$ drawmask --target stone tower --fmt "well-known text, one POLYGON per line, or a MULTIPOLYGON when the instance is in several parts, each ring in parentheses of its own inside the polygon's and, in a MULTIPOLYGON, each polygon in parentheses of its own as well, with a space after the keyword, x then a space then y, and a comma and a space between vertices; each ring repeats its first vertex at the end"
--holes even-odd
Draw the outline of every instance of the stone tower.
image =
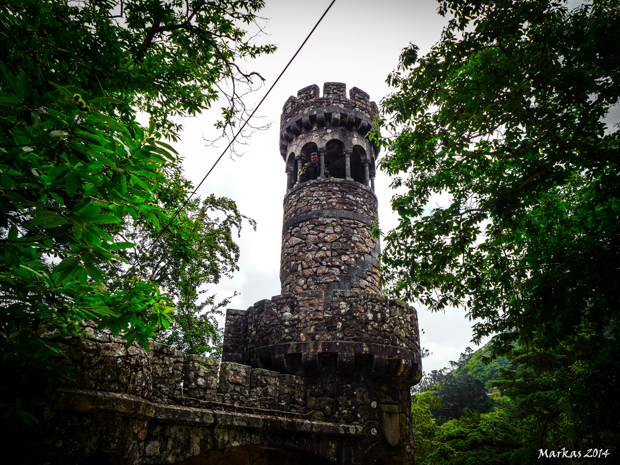
POLYGON ((92 323, 84 323, 85 338, 71 338, 57 331, 40 336, 57 345, 74 368, 75 377, 50 386, 32 385, 22 375, 2 377, 0 392, 18 392, 28 410, 38 417, 42 426, 32 429, 0 423, 0 432, 7 446, 2 452, 6 462, 19 465, 111 464, 134 465, 413 465, 415 456, 412 429, 410 387, 420 380, 421 366, 416 309, 382 295, 378 263, 379 241, 372 233, 377 218, 377 199, 374 193, 374 172, 378 149, 366 138, 378 109, 365 92, 353 87, 347 99, 343 83, 325 83, 322 98, 316 85, 306 87, 285 103, 281 121, 280 152, 286 163, 287 191, 284 198, 281 267, 282 294, 256 303, 246 310, 227 310, 222 361, 180 351, 167 345, 152 343, 148 351, 135 343, 125 351, 125 341, 92 323), (317 179, 308 180, 310 153, 317 152, 324 169, 313 169, 317 179))
POLYGON ((360 428, 360 438, 340 451, 337 463, 358 464, 413 463, 414 449, 411 420, 410 389, 422 377, 416 309, 382 295, 378 265, 379 241, 371 231, 378 218, 374 184, 375 162, 380 150, 366 138, 378 109, 365 92, 353 87, 347 99, 345 83, 325 83, 322 98, 317 85, 307 86, 285 102, 281 119, 280 152, 286 164, 287 190, 285 194, 280 277, 283 294, 256 303, 246 311, 228 310, 222 360, 303 377, 306 411, 314 422, 355 425, 360 428), (319 154, 321 169, 317 179, 305 181, 302 175, 313 151, 319 154))
POLYGON ((374 191, 375 159, 379 151, 365 136, 371 127, 378 110, 374 102, 369 102, 369 95, 354 86, 347 100, 345 83, 325 83, 322 99, 316 84, 299 90, 297 98, 291 96, 284 106, 281 122, 280 151, 286 163, 288 190, 284 200, 284 218, 280 275, 283 293, 296 293, 306 290, 355 290, 378 293, 380 289, 380 278, 376 264, 379 251, 379 242, 371 232, 372 225, 378 221, 376 197, 374 191), (317 180, 301 183, 299 174, 310 160, 311 152, 318 152, 320 163, 329 173, 329 177, 322 172, 317 180))

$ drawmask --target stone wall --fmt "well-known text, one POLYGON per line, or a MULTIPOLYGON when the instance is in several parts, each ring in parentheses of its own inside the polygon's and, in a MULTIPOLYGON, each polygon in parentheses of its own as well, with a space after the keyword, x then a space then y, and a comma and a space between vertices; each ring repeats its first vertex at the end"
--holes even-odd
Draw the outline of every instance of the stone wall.
POLYGON ((294 342, 327 341, 354 342, 385 345, 419 352, 418 324, 416 311, 410 306, 381 294, 352 291, 336 291, 330 292, 308 291, 295 295, 286 295, 276 296, 269 300, 262 300, 256 303, 246 311, 246 341, 245 352, 262 347, 294 342))
MULTIPOLYGON (((369 377, 364 365, 372 364, 373 343, 360 343, 360 354, 347 353, 343 359, 336 345, 312 346, 304 359, 306 368, 312 368, 303 376, 235 363, 223 362, 180 352, 171 347, 155 343, 146 351, 134 344, 125 353, 124 341, 106 331, 98 331, 93 324, 87 324, 85 340, 50 332, 44 336, 59 345, 76 368, 74 380, 42 390, 33 398, 24 398, 26 408, 38 416, 41 425, 35 428, 0 429, 7 443, 2 456, 11 463, 29 465, 46 463, 50 465, 108 463, 140 464, 217 465, 223 461, 250 460, 266 465, 274 463, 287 465, 336 464, 376 465, 378 460, 399 456, 401 465, 410 465, 414 454, 410 413, 409 379, 392 375, 369 377)), ((352 334, 322 324, 321 319, 329 315, 350 315, 351 329, 355 334, 372 333, 377 339, 396 344, 387 332, 396 332, 405 344, 418 344, 397 328, 409 325, 411 334, 418 335, 415 314, 405 304, 385 301, 383 297, 351 292, 330 293, 308 292, 299 297, 283 296, 256 304, 257 318, 281 318, 283 333, 298 332, 302 320, 309 319, 329 334, 352 334)), ((230 311, 235 325, 226 331, 246 337, 257 329, 247 321, 249 312, 230 311)), ((235 343, 227 346, 231 348, 246 344, 235 343)))
POLYGON ((342 180, 316 180, 302 184, 289 192, 284 200, 284 220, 280 276, 283 293, 297 293, 309 290, 356 290, 379 293, 381 288, 380 276, 377 264, 379 249, 379 240, 371 233, 371 222, 377 220, 377 201, 373 192, 358 183, 342 180))
POLYGON ((74 387, 85 389, 94 389, 133 395, 145 398, 151 398, 153 394, 153 386, 152 367, 147 352, 135 343, 125 351, 125 342, 119 337, 114 336, 108 331, 97 331, 95 323, 87 322, 83 325, 85 336, 83 340, 70 335, 65 335, 57 331, 44 333, 41 337, 55 343, 69 359, 59 358, 59 364, 69 364, 73 366, 73 371, 76 375, 73 379, 63 381, 74 387))
POLYGON ((279 373, 235 363, 225 362, 202 356, 182 353, 172 347, 151 342, 148 353, 135 343, 125 352, 125 341, 107 331, 97 331, 93 323, 86 323, 85 329, 87 336, 84 340, 55 333, 45 334, 46 338, 56 343, 68 357, 58 362, 73 364, 75 376, 71 379, 61 381, 60 385, 75 388, 132 395, 158 404, 179 405, 203 408, 249 411, 275 410, 282 414, 299 414, 305 411, 305 392, 303 380, 297 376, 279 373))
POLYGON ((377 198, 371 189, 359 183, 342 179, 327 179, 325 180, 315 180, 300 184, 288 192, 284 199, 284 216, 283 220, 285 225, 293 218, 302 214, 325 210, 339 210, 353 212, 369 217, 376 221, 378 217, 378 205, 377 198))

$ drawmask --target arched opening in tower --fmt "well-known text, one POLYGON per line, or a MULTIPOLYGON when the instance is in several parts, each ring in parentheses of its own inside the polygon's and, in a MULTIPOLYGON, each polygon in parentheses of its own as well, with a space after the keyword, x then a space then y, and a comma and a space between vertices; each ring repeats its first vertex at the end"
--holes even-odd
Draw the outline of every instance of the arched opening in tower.
POLYGON ((286 170, 288 174, 289 172, 287 183, 287 189, 290 189, 297 181, 298 183, 298 178, 297 163, 295 159, 295 153, 291 152, 288 157, 286 164, 286 170))
POLYGON ((346 178, 346 173, 344 151, 344 145, 342 141, 335 139, 331 139, 326 145, 326 150, 325 165, 329 171, 330 175, 335 178, 346 178))
POLYGON ((351 156, 351 177, 357 182, 364 184, 365 176, 365 169, 362 160, 367 158, 367 155, 365 149, 359 145, 354 145, 351 156))
POLYGON ((318 152, 318 148, 317 144, 313 142, 308 142, 310 143, 305 144, 302 149, 301 148, 300 154, 303 158, 303 163, 307 163, 311 161, 310 157, 311 153, 316 152, 318 152))

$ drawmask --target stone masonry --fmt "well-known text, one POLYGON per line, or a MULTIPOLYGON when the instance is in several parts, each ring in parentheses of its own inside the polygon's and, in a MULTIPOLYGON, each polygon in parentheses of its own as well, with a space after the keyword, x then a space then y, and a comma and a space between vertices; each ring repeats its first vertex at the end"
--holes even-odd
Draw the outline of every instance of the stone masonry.
POLYGON ((205 465, 311 465, 412 465, 415 461, 410 389, 422 376, 417 316, 415 308, 382 295, 378 261, 379 241, 372 231, 378 220, 373 171, 379 151, 366 137, 378 109, 365 92, 353 87, 348 97, 343 83, 325 83, 322 98, 316 85, 306 87, 285 102, 281 120, 280 152, 286 162, 287 190, 284 201, 280 279, 283 294, 259 301, 246 310, 227 310, 222 361, 176 351, 173 347, 153 343, 146 351, 135 344, 125 351, 123 340, 86 322, 84 340, 51 333, 43 335, 61 348, 75 369, 75 378, 50 386, 29 386, 24 375, 2 380, 1 391, 28 386, 21 394, 42 425, 35 428, 2 428, 0 433, 7 443, 2 456, 11 464, 149 465, 154 464, 205 465), (300 171, 315 150, 333 175, 301 183, 300 171))
POLYGON ((311 181, 291 189, 284 201, 284 218, 281 274, 282 292, 299 292, 312 289, 330 290, 339 289, 349 289, 376 292, 380 290, 380 277, 376 264, 379 251, 379 240, 371 234, 371 223, 377 220, 377 201, 373 191, 358 183, 341 179, 311 181))

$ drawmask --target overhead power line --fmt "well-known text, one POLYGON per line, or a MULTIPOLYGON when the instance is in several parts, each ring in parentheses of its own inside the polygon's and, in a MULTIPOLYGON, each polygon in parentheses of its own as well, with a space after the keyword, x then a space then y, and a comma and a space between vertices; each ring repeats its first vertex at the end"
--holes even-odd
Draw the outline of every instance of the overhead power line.
POLYGON ((242 132, 283 75, 295 59, 333 5, 336 0, 333 0, 329 5, 295 53, 283 69, 255 108, 240 128, 234 135, 232 139, 212 166, 191 194, 175 212, 171 219, 167 223, 156 238, 151 244, 147 250, 140 255, 143 256, 154 246, 155 246, 172 223, 193 197, 238 137, 242 132))

